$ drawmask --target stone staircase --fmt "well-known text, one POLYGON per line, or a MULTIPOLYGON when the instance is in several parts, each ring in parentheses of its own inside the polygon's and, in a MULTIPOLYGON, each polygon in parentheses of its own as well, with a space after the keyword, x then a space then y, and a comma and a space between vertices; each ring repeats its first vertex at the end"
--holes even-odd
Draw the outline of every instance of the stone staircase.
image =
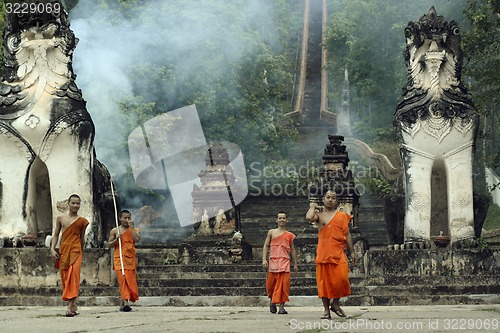
POLYGON ((384 198, 370 195, 362 195, 359 200, 360 204, 359 211, 359 218, 358 225, 360 233, 368 240, 370 247, 386 247, 388 243, 387 240, 387 232, 384 214, 384 198))
MULTIPOLYGON (((500 254, 500 250, 490 250, 481 252, 468 250, 453 252, 445 250, 427 251, 412 250, 398 251, 377 250, 368 252, 350 276, 352 295, 341 300, 346 305, 388 305, 500 303, 500 287, 498 276, 500 269, 499 260, 494 256, 500 254), (460 268, 464 264, 470 266, 460 268)), ((138 279, 141 297, 150 301, 155 300, 160 305, 225 304, 229 302, 266 306, 265 285, 266 273, 262 267, 259 258, 237 264, 215 265, 204 265, 200 264, 182 265, 177 264, 169 265, 162 264, 166 256, 171 252, 167 249, 140 249, 138 279)), ((291 294, 297 305, 318 305, 314 263, 300 262, 298 272, 292 272, 291 287, 291 294)))
MULTIPOLYGON (((369 250, 352 271, 350 276, 352 296, 341 299, 342 304, 356 306, 384 305, 461 304, 500 304, 500 247, 480 250, 405 250, 399 251, 369 250)), ((139 306, 180 306, 201 305, 206 306, 229 305, 267 306, 268 302, 265 292, 266 273, 261 266, 258 259, 232 264, 211 265, 195 264, 186 265, 178 264, 165 264, 165 259, 177 254, 175 248, 138 248, 138 282, 140 295, 139 306)), ((50 286, 12 287, 0 286, 0 306, 29 306, 40 305, 63 306, 59 281, 50 286)), ((319 306, 320 302, 316 295, 315 268, 313 263, 300 262, 298 272, 292 272, 291 287, 291 306, 319 306)), ((102 305, 118 305, 120 295, 113 276, 107 284, 89 285, 87 281, 85 266, 82 275, 82 286, 78 303, 85 306, 102 305)), ((29 266, 22 269, 29 272, 29 266)))
MULTIPOLYGON (((152 265, 143 267, 139 273, 139 282, 141 295, 148 296, 202 296, 206 297, 213 296, 251 296, 256 297, 265 296, 265 287, 266 273, 261 265, 260 260, 253 260, 248 262, 239 264, 203 265, 199 264, 185 265, 152 265)), ((295 295, 315 295, 315 273, 311 271, 309 265, 303 265, 300 272, 295 273, 291 288, 295 295)))
MULTIPOLYGON (((297 236, 301 235, 297 240, 307 237, 312 237, 316 243, 316 239, 317 230, 309 225, 305 218, 305 214, 308 208, 308 198, 304 196, 249 196, 243 201, 241 209, 241 218, 242 224, 241 231, 247 240, 251 243, 254 248, 254 253, 260 253, 262 247, 268 230, 276 226, 276 215, 278 211, 284 211, 288 213, 288 218, 287 229, 292 232, 297 236)), ((368 240, 370 247, 387 247, 387 235, 384 214, 384 204, 382 198, 373 196, 360 196, 359 222, 358 225, 360 233, 368 240)))
POLYGON ((241 231, 245 238, 253 247, 255 252, 261 253, 260 250, 263 246, 268 229, 276 228, 276 223, 277 213, 280 211, 286 211, 288 216, 287 230, 297 235, 307 233, 315 235, 317 231, 310 227, 304 216, 308 209, 308 201, 307 197, 301 196, 286 196, 249 196, 243 201, 240 214, 241 218, 241 231))

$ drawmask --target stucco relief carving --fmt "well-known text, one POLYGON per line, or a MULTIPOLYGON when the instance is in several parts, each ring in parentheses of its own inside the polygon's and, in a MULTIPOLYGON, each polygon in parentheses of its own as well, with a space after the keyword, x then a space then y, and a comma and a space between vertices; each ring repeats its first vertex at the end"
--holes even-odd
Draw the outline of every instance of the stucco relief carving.
POLYGON ((463 58, 460 42, 460 30, 455 21, 448 21, 432 7, 427 14, 422 16, 418 21, 410 22, 405 30, 406 44, 405 56, 408 78, 402 100, 398 105, 393 120, 393 124, 399 134, 398 138, 406 180, 405 186, 406 204, 405 227, 405 242, 422 241, 427 244, 436 230, 445 230, 445 236, 449 236, 452 243, 460 239, 474 237, 473 229, 472 158, 478 114, 461 81, 462 62, 463 58), (468 234, 464 234, 463 230, 467 230, 468 234), (453 206, 458 209, 448 209, 453 206))
POLYGON ((421 210, 425 207, 430 203, 430 197, 427 195, 423 193, 413 193, 410 199, 410 205, 416 210, 421 210))
POLYGON ((439 117, 432 116, 426 120, 422 122, 422 129, 428 134, 435 138, 440 142, 444 139, 444 137, 450 133, 451 127, 451 120, 439 117))
MULTIPOLYGON (((72 69, 72 56, 77 40, 69 26, 68 15, 60 2, 61 11, 48 13, 31 13, 25 16, 6 12, 4 30, 4 69, 0 84, 0 156, 10 156, 0 161, 0 238, 17 238, 28 234, 41 237, 51 233, 53 223, 60 207, 57 202, 66 200, 71 194, 76 193, 83 199, 80 213, 91 222, 87 237, 91 245, 98 245, 105 236, 96 234, 104 233, 100 226, 96 225, 105 207, 94 209, 94 200, 100 200, 101 207, 112 199, 101 199, 102 189, 99 193, 95 187, 110 188, 102 181, 109 182, 109 172, 95 159, 93 146, 94 126, 82 95, 75 82, 76 77, 72 69), (99 183, 93 184, 94 179, 100 179, 99 183)), ((39 0, 44 3, 55 0, 39 0)))
POLYGON ((454 207, 464 207, 468 205, 472 202, 472 198, 470 193, 468 191, 462 190, 457 190, 453 196, 453 201, 452 203, 454 207))

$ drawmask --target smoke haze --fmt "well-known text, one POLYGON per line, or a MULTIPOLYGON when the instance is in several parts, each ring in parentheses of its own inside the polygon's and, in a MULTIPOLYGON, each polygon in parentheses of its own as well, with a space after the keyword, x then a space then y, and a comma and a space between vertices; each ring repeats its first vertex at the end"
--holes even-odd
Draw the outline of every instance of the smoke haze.
MULTIPOLYGON (((190 88, 202 89, 222 80, 229 66, 240 63, 246 54, 260 52, 251 39, 243 40, 240 36, 246 36, 246 32, 256 28, 267 38, 266 43, 275 50, 279 49, 278 35, 265 8, 270 6, 268 0, 236 1, 163 1, 159 0, 143 1, 140 7, 132 2, 127 11, 120 10, 118 1, 81 0, 70 12, 71 27, 79 41, 73 57, 73 69, 77 76, 77 85, 81 89, 96 128, 95 146, 97 157, 106 166, 117 183, 117 188, 127 208, 134 209, 151 203, 129 196, 137 187, 131 174, 131 167, 126 142, 131 130, 159 114, 157 109, 164 113, 196 101, 197 91, 187 91, 184 81, 197 82, 198 76, 202 76, 203 86, 190 88), (131 113, 124 114, 122 105, 127 103, 147 105, 151 110, 149 118, 131 113), (227 16, 231 7, 235 15, 227 16)), ((169 197, 162 207, 156 208, 168 220, 177 220, 172 201, 169 197)), ((222 87, 231 94, 237 94, 236 89, 232 87, 222 87)), ((226 119, 214 120, 222 123, 226 119)), ((216 116, 215 110, 208 110, 216 116)))
MULTIPOLYGON (((134 115, 124 115, 120 109, 120 104, 134 99, 139 95, 143 96, 146 102, 156 102, 162 98, 162 94, 174 92, 173 97, 165 106, 163 113, 184 105, 178 105, 179 101, 194 93, 183 91, 175 92, 177 88, 171 84, 182 80, 173 75, 191 77, 207 71, 199 66, 207 63, 208 59, 217 66, 211 68, 214 76, 220 76, 227 62, 238 62, 251 44, 235 38, 233 33, 227 32, 226 23, 235 28, 235 19, 242 19, 240 7, 233 17, 222 17, 214 23, 214 18, 222 12, 214 4, 227 7, 231 5, 226 1, 185 1, 181 2, 159 1, 146 1, 142 9, 131 9, 126 16, 115 9, 118 5, 114 1, 98 2, 91 0, 81 0, 71 12, 71 27, 79 40, 73 59, 74 70, 77 75, 77 83, 87 102, 87 107, 93 118, 96 128, 95 144, 97 156, 108 168, 114 177, 126 173, 130 163, 127 152, 118 150, 121 143, 126 140, 130 130, 130 118, 134 115), (131 82, 130 77, 141 70, 147 75, 152 66, 165 70, 165 73, 156 73, 160 79, 155 81, 156 87, 146 86, 139 81, 131 82), (158 59, 170 59, 171 63, 157 64, 158 59), (214 43, 213 50, 206 47, 207 43, 214 43)), ((271 18, 266 17, 266 11, 261 11, 266 1, 243 1, 247 6, 244 10, 246 21, 241 22, 240 28, 243 32, 249 25, 266 22, 266 30, 272 31, 271 18)), ((152 79, 148 78, 147 84, 151 84, 152 79)), ((275 36, 270 32, 267 36, 275 36)))

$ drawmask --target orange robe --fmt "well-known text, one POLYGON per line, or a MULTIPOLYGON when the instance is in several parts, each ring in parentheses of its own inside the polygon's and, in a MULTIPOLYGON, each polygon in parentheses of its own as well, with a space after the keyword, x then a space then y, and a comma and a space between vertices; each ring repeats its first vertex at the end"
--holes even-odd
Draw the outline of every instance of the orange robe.
POLYGON ((286 231, 281 235, 271 239, 270 246, 269 265, 268 274, 266 282, 266 289, 268 297, 271 298, 271 303, 278 304, 289 302, 290 288, 290 258, 291 246, 295 238, 294 234, 288 231, 286 231))
POLYGON ((65 302, 78 296, 80 287, 80 272, 82 261, 82 252, 81 235, 84 231, 86 226, 89 224, 88 220, 82 217, 78 217, 63 233, 59 250, 59 266, 63 292, 62 298, 65 302))
MULTIPOLYGON (((121 298, 123 300, 128 300, 135 303, 139 298, 136 277, 136 265, 137 267, 136 256, 135 242, 133 239, 131 230, 127 229, 121 236, 121 244, 124 275, 122 274, 120 258, 120 251, 119 246, 120 242, 116 242, 114 250, 114 268, 119 286, 121 298)), ((139 230, 135 227, 136 232, 139 230)))
POLYGON ((349 268, 345 252, 346 236, 349 230, 349 223, 351 216, 343 212, 337 212, 329 223, 322 228, 318 233, 318 246, 316 252, 316 278, 319 298, 338 298, 350 295, 351 293, 348 277, 349 268))

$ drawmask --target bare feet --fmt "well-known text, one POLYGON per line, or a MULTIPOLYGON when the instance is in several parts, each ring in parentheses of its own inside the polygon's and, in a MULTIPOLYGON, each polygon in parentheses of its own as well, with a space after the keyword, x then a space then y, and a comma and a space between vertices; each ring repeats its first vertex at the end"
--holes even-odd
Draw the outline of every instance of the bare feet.
POLYGON ((336 307, 332 305, 330 309, 332 311, 338 316, 341 317, 346 317, 346 315, 342 309, 338 306, 336 306, 336 307))

